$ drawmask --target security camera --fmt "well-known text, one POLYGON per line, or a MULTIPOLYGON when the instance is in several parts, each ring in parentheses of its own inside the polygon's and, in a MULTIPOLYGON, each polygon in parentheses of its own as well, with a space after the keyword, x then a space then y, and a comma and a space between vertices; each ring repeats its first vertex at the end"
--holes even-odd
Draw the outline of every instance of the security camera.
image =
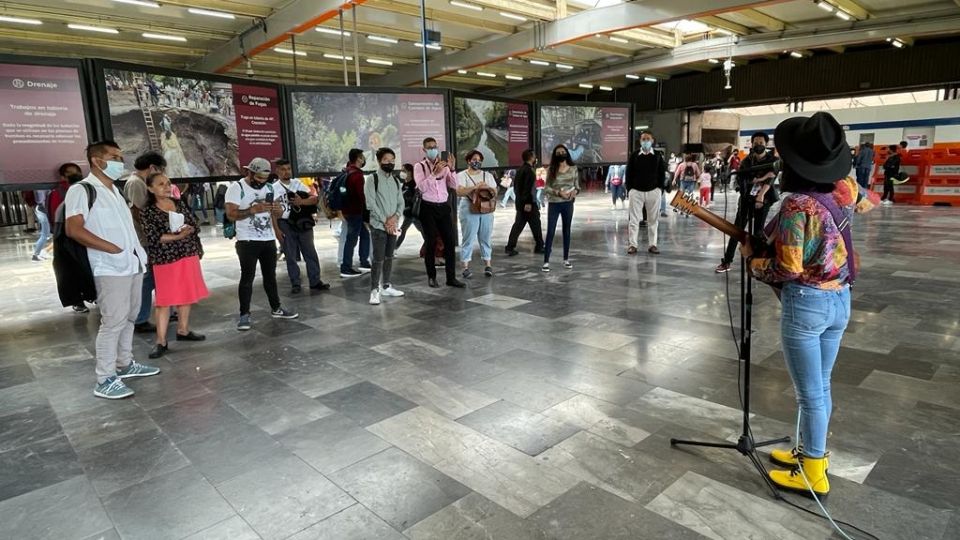
POLYGON ((246 62, 246 66, 245 71, 246 76, 251 78, 255 76, 255 73, 251 63, 248 59, 246 62))

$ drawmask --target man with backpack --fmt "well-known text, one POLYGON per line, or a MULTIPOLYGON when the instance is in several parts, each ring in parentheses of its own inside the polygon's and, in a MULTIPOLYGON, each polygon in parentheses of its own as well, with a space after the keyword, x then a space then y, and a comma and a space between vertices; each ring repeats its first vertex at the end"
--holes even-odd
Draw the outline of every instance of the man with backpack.
POLYGON ((661 253, 657 247, 660 199, 667 173, 667 166, 661 153, 653 149, 654 137, 650 131, 643 131, 640 136, 640 148, 629 157, 625 173, 629 204, 628 239, 628 255, 638 253, 639 232, 643 211, 646 210, 649 251, 652 255, 661 253))
POLYGON ((229 238, 236 237, 236 247, 241 269, 241 275, 238 290, 240 313, 237 325, 239 331, 251 330, 250 304, 257 265, 259 263, 264 289, 268 297, 272 317, 278 319, 294 319, 299 317, 298 313, 287 310, 282 307, 277 288, 276 275, 277 252, 276 243, 278 238, 282 241, 283 235, 278 226, 277 219, 281 212, 281 206, 273 200, 275 196, 273 185, 267 182, 271 172, 270 162, 263 158, 254 158, 244 169, 246 176, 229 187, 225 196, 226 217, 231 223, 225 224, 224 235, 229 238))
POLYGON ((277 159, 275 163, 277 180, 273 185, 276 201, 281 205, 281 213, 278 222, 282 236, 281 240, 289 278, 291 282, 291 293, 296 294, 301 291, 301 274, 297 257, 301 255, 306 265, 310 289, 321 291, 328 290, 330 286, 322 281, 319 259, 314 243, 314 215, 319 198, 314 190, 306 186, 298 179, 292 178, 292 168, 288 159, 277 159))
POLYGON ((341 278, 349 278, 362 275, 371 271, 370 256, 370 234, 364 224, 363 217, 366 206, 364 192, 364 174, 362 169, 367 164, 362 150, 355 148, 349 151, 346 170, 331 183, 332 204, 341 208, 334 208, 340 211, 347 228, 343 255, 340 271, 341 278), (360 270, 352 267, 354 251, 359 240, 359 246, 360 270), (341 201, 336 200, 338 196, 342 197, 341 201))
POLYGON ((70 240, 86 248, 89 265, 96 288, 96 299, 102 317, 96 341, 96 369, 97 383, 94 390, 94 396, 110 399, 121 399, 131 396, 135 393, 124 383, 125 379, 156 375, 160 372, 158 368, 141 364, 134 360, 132 346, 135 319, 139 310, 143 276, 147 263, 147 253, 138 240, 130 211, 124 198, 114 184, 122 176, 124 169, 121 148, 111 140, 89 145, 86 152, 91 172, 84 180, 70 187, 65 198, 65 233, 70 240))

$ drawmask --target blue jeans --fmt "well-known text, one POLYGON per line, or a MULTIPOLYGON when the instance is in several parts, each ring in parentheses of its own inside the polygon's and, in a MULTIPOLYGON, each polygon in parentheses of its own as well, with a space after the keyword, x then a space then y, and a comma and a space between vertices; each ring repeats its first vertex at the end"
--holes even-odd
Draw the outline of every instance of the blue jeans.
POLYGON ((537 205, 542 209, 544 206, 543 196, 544 190, 546 188, 536 188, 536 197, 537 205))
POLYGON ((366 267, 370 267, 370 235, 363 221, 363 215, 344 215, 343 217, 347 226, 346 237, 341 265, 341 272, 349 271, 352 267, 354 250, 359 240, 359 255, 361 266, 366 267))
POLYGON ((571 236, 572 219, 574 208, 574 201, 565 201, 563 202, 550 202, 548 206, 548 226, 544 249, 544 263, 549 262, 552 251, 552 247, 558 218, 562 220, 563 250, 563 258, 565 261, 569 259, 569 255, 571 236))
POLYGON ((825 454, 829 421, 832 410, 831 385, 831 373, 839 351, 841 339, 850 318, 850 287, 839 290, 825 290, 789 283, 783 287, 781 330, 785 361, 796 391, 800 414, 800 433, 805 455, 812 458, 820 458, 825 454))
POLYGON ((152 295, 155 288, 155 283, 154 276, 152 272, 152 266, 147 266, 146 271, 143 276, 141 291, 141 300, 140 307, 135 324, 141 324, 149 321, 153 306, 152 295))
POLYGON ((35 245, 33 256, 39 256, 43 248, 50 236, 50 226, 47 214, 37 206, 34 210, 36 221, 40 229, 40 236, 35 245))
POLYGON ((859 185, 865 189, 868 189, 869 187, 870 174, 872 170, 871 168, 856 168, 856 178, 859 185))
POLYGON ((610 192, 612 196, 612 202, 615 206, 618 200, 623 201, 626 197, 626 193, 625 186, 622 184, 618 185, 610 185, 610 192))
POLYGON ((461 261, 468 264, 472 259, 475 243, 479 243, 482 261, 490 261, 492 257, 492 246, 491 241, 493 229, 494 213, 478 214, 470 212, 470 201, 461 197, 458 211, 460 220, 461 234, 461 261))
POLYGON ((510 200, 515 198, 515 191, 513 185, 512 187, 507 188, 500 206, 505 207, 510 200))
POLYGON ((681 180, 681 190, 686 193, 690 193, 694 191, 696 185, 695 181, 681 180))

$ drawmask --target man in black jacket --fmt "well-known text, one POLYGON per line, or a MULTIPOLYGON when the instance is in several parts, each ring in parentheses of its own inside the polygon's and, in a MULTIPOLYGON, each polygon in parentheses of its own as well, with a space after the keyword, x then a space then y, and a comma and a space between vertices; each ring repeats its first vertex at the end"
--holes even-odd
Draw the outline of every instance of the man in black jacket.
POLYGON ((888 148, 889 156, 885 161, 883 165, 884 177, 884 189, 881 201, 883 206, 888 206, 894 204, 894 180, 899 176, 901 165, 901 157, 898 151, 902 146, 902 142, 900 147, 890 144, 888 148))
POLYGON ((517 171, 514 184, 516 212, 515 221, 510 233, 505 251, 510 256, 516 256, 519 252, 515 249, 520 234, 528 223, 536 243, 534 253, 542 253, 544 245, 541 226, 539 207, 536 201, 535 172, 533 166, 536 161, 536 156, 534 150, 528 149, 522 153, 523 164, 517 171))
POLYGON ((639 231, 642 214, 645 209, 649 244, 648 253, 659 254, 657 239, 661 193, 667 177, 667 166, 661 153, 653 150, 654 138, 651 132, 643 131, 640 136, 639 148, 629 158, 625 175, 629 201, 628 254, 638 253, 639 231))

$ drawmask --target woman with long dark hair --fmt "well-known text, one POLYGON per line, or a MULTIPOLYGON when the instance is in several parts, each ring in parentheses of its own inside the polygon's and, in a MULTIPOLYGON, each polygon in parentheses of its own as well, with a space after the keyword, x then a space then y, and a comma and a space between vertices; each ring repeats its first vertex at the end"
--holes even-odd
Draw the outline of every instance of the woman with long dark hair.
POLYGON ((572 269, 572 264, 569 259, 572 221, 575 199, 581 190, 578 171, 566 146, 560 144, 553 149, 549 166, 544 190, 548 203, 548 224, 544 250, 544 262, 541 268, 543 272, 550 272, 550 259, 555 232, 558 219, 562 220, 563 250, 563 264, 565 269, 572 269))
POLYGON ((786 120, 777 127, 774 140, 782 160, 781 190, 791 193, 783 201, 778 214, 763 231, 770 243, 761 254, 746 244, 740 248, 754 277, 781 290, 782 311, 781 328, 784 358, 795 388, 799 407, 798 446, 788 450, 773 450, 771 461, 790 469, 769 471, 770 479, 780 488, 823 498, 829 494, 827 436, 832 407, 831 372, 838 355, 841 339, 850 318, 850 286, 855 280, 857 267, 851 237, 851 214, 872 209, 878 202, 877 194, 859 189, 855 180, 849 177, 849 150, 843 129, 830 114, 819 112, 809 118, 799 117, 786 120))

